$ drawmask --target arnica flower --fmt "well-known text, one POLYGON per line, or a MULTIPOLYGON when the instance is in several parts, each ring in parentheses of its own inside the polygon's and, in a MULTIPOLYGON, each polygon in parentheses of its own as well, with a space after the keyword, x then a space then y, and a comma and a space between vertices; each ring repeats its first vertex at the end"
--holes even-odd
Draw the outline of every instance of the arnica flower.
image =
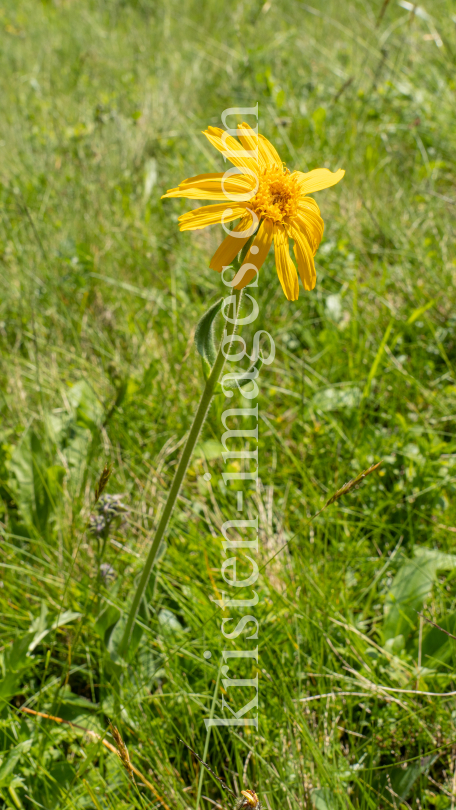
POLYGON ((324 167, 305 173, 298 171, 290 172, 271 143, 262 134, 258 135, 244 122, 237 130, 239 141, 220 128, 210 127, 203 133, 214 147, 230 160, 234 167, 223 173, 202 174, 185 180, 177 188, 169 190, 163 197, 184 197, 192 199, 223 201, 217 204, 200 207, 179 217, 180 231, 201 229, 212 224, 241 220, 226 237, 211 259, 210 267, 219 272, 229 265, 254 233, 255 237, 240 269, 233 280, 233 287, 241 289, 251 282, 265 260, 273 240, 278 277, 288 300, 297 300, 299 293, 298 275, 289 251, 289 239, 294 240, 293 248, 299 274, 305 290, 313 290, 316 282, 314 258, 322 238, 324 225, 318 205, 309 194, 332 186, 340 181, 346 172, 340 169, 334 173, 324 167))

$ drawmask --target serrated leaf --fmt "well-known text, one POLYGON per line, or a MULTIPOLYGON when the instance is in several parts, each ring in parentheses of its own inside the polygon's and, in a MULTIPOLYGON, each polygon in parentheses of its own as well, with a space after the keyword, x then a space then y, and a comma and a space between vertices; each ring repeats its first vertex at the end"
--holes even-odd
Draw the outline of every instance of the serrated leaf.
POLYGON ((210 307, 200 320, 196 328, 194 339, 198 352, 205 361, 212 367, 215 361, 216 355, 216 351, 213 332, 213 324, 216 317, 221 309, 223 299, 221 299, 210 307))

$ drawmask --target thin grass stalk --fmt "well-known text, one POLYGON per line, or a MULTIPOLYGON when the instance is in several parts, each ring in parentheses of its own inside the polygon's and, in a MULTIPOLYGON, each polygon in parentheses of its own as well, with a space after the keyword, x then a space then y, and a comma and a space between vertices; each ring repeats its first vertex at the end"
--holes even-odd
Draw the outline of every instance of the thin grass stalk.
MULTIPOLYGON (((216 703, 217 699, 221 676, 221 665, 218 671, 217 679, 214 691, 209 719, 213 719, 215 712, 216 703)), ((201 768, 199 773, 198 788, 196 802, 196 810, 199 810, 201 800, 204 774, 204 768, 201 768)), ((209 745, 211 730, 211 726, 208 725, 206 733, 206 737, 202 759, 206 762, 208 755, 209 745)))

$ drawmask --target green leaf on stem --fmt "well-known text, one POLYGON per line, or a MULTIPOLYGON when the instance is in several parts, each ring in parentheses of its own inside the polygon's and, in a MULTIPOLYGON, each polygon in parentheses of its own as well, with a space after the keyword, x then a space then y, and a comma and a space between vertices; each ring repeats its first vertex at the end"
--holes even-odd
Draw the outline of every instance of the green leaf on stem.
POLYGON ((214 321, 221 309, 223 299, 221 299, 210 307, 200 320, 197 325, 195 333, 195 343, 198 351, 202 358, 212 367, 216 358, 216 349, 214 341, 213 326, 214 321))
POLYGON ((225 375, 222 384, 224 388, 229 389, 241 388, 257 378, 263 364, 263 358, 258 358, 256 362, 245 372, 234 373, 225 375))

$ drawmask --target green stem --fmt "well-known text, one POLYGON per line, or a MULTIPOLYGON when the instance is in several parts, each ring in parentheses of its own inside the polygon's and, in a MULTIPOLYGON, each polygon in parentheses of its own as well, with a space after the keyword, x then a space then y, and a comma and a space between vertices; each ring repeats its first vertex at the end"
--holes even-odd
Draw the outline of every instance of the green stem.
POLYGON ((236 328, 242 294, 242 290, 234 290, 235 298, 235 324, 227 324, 227 336, 232 339, 225 342, 224 347, 220 346, 215 362, 208 378, 178 466, 176 470, 169 494, 154 537, 133 601, 119 648, 120 655, 125 656, 140 603, 146 589, 159 546, 163 538, 181 488, 183 480, 196 444, 207 415, 214 392, 225 363, 225 355, 229 354, 232 341, 236 328))

